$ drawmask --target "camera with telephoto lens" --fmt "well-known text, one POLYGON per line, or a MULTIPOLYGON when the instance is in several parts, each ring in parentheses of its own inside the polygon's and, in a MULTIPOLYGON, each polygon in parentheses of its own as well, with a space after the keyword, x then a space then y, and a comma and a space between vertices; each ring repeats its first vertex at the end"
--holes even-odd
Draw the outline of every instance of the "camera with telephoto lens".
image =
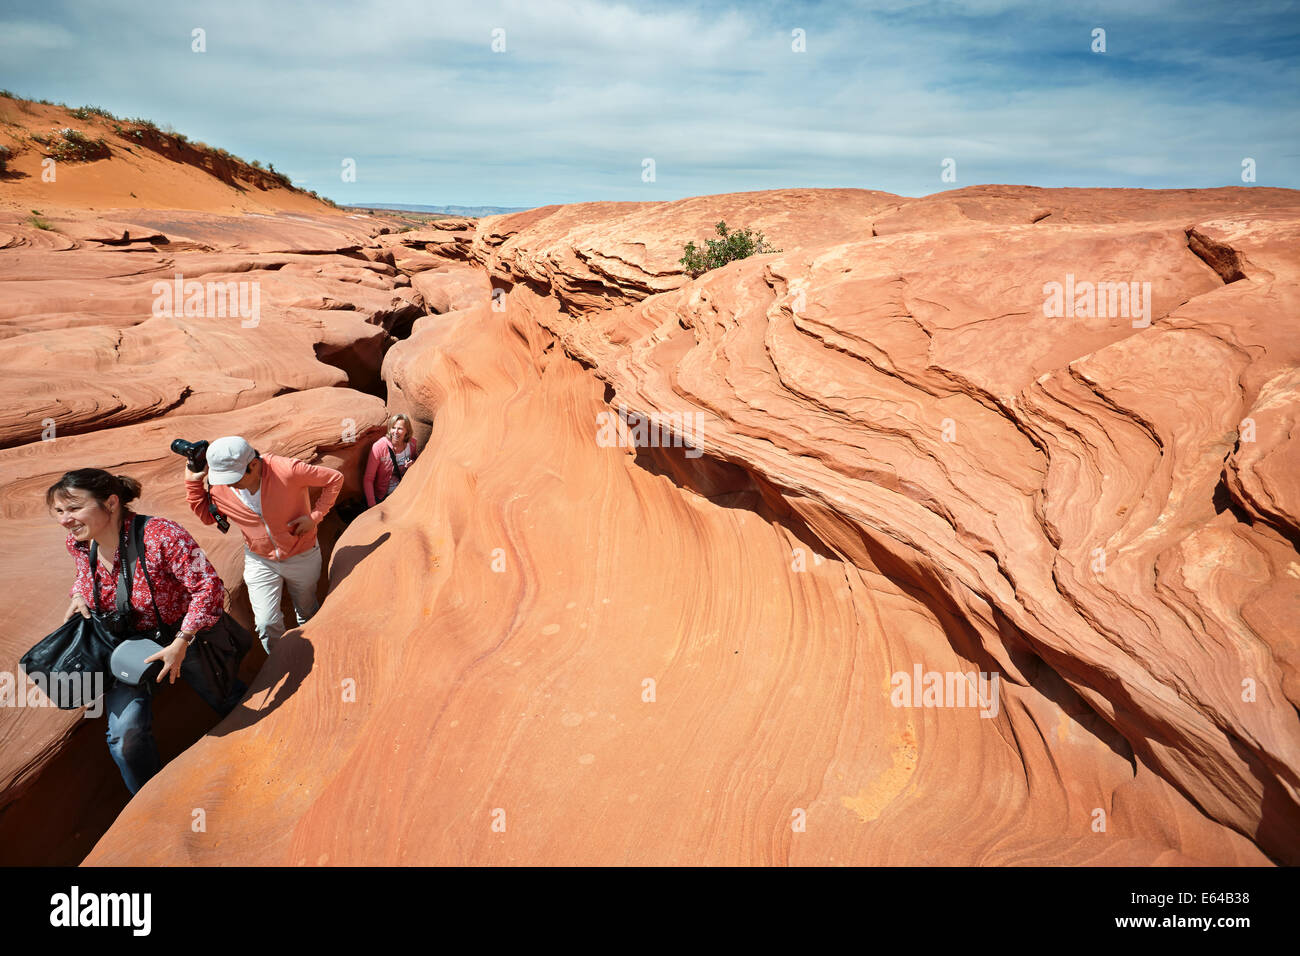
MULTIPOLYGON (((207 467, 206 454, 210 443, 206 440, 195 442, 190 442, 183 439, 175 439, 170 446, 171 451, 187 458, 190 471, 197 473, 205 471, 207 467)), ((229 532, 229 519, 218 510, 211 497, 210 491, 206 491, 208 508, 222 534, 229 532)))

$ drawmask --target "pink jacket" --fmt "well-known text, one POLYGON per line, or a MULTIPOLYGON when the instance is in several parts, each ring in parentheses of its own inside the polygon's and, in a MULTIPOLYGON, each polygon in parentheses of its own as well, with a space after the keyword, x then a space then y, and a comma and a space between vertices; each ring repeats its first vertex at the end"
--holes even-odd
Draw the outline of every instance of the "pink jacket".
MULTIPOLYGON (((387 436, 382 436, 371 447, 364 476, 363 485, 368 504, 370 508, 387 496, 387 490, 393 476, 393 463, 388 452, 392 447, 387 436)), ((409 441, 411 463, 415 462, 419 452, 417 441, 412 437, 409 441)))
MULTIPOLYGON (((212 486, 211 493, 217 508, 241 529, 250 551, 273 560, 282 560, 308 551, 317 543, 316 528, 297 536, 289 529, 289 521, 307 514, 318 524, 329 511, 342 488, 344 480, 342 473, 334 469, 312 465, 294 458, 264 454, 261 487, 262 517, 248 507, 231 487, 223 485, 212 486), (309 493, 310 487, 324 487, 315 509, 311 508, 309 493)), ((204 492, 204 480, 186 480, 187 503, 204 524, 213 525, 216 521, 209 512, 204 492)))

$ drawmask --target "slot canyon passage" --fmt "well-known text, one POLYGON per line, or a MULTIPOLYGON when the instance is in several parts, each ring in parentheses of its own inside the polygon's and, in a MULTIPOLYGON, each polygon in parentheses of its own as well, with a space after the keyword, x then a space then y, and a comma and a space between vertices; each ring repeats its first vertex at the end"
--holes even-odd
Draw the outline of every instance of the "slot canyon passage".
POLYGON ((47 233, 0 213, 0 348, 9 398, 0 412, 4 669, 61 620, 73 566, 42 496, 65 469, 95 465, 142 479, 141 511, 181 520, 211 556, 247 624, 238 533, 224 537, 188 512, 171 439, 243 434, 258 448, 338 466, 356 496, 364 453, 391 411, 409 412, 425 450, 394 496, 349 523, 328 519, 329 590, 320 612, 263 658, 244 704, 210 731, 179 689, 173 711, 199 737, 128 802, 104 749, 102 723, 48 708, 0 708, 0 834, 21 860, 125 864, 1228 864, 1300 863, 1299 474, 1295 434, 1300 371, 1300 194, 1285 189, 1109 190, 980 186, 914 199, 865 190, 778 190, 649 203, 586 203, 396 231, 385 217, 318 212, 65 211, 47 233), (257 280, 261 320, 152 315, 154 282, 257 280), (1076 282, 1150 281, 1149 319, 1044 316, 1043 286, 1076 282), (762 230, 776 249, 691 279, 676 261, 720 221, 762 230), (898 701, 896 673, 997 674, 996 707, 925 706, 920 694, 898 701), (597 441, 601 414, 617 408, 689 422, 696 450, 597 441))

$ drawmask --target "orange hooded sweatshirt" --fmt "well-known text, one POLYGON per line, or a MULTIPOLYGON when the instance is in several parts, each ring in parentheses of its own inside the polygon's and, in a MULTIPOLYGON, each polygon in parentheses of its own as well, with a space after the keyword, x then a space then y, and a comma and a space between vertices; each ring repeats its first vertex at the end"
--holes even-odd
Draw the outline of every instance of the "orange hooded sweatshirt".
MULTIPOLYGON (((289 521, 307 514, 318 524, 330 510, 343 486, 344 478, 341 472, 327 467, 311 465, 294 458, 262 454, 263 472, 260 486, 262 517, 247 506, 229 485, 211 486, 212 498, 218 509, 241 529, 250 552, 275 560, 284 560, 310 550, 318 539, 315 527, 302 535, 296 535, 289 529, 289 521), (310 487, 324 487, 314 510, 311 506, 309 492, 310 487)), ((216 524, 208 509, 202 479, 192 480, 186 479, 187 503, 204 524, 216 524)))

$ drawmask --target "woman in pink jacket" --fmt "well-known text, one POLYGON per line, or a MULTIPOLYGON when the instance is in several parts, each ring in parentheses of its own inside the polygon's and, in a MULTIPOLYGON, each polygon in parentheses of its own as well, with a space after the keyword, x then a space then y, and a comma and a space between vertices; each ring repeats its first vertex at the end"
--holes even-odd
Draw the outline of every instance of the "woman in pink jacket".
POLYGON ((419 451, 417 443, 413 436, 409 418, 404 414, 398 413, 391 418, 387 435, 374 443, 371 447, 363 482, 368 505, 372 507, 393 493, 410 465, 417 459, 419 451))

